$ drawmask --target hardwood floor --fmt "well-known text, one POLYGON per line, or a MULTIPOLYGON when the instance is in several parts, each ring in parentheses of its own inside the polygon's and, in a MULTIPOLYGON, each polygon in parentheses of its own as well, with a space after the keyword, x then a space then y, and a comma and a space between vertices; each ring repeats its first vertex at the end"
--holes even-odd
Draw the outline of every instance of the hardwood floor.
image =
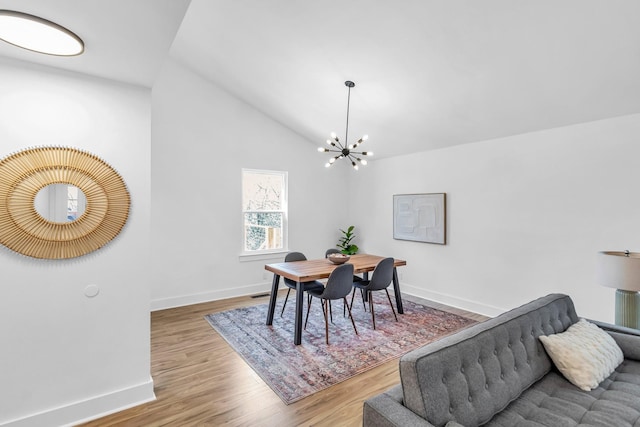
MULTIPOLYGON (((155 312, 151 313, 151 368, 157 400, 82 425, 85 426, 259 426, 361 426, 363 401, 399 383, 397 359, 289 405, 285 405, 281 400, 205 320, 205 314, 267 302, 269 297, 253 297, 245 296, 155 312)), ((430 302, 409 296, 402 297, 478 320, 485 320, 484 316, 430 302)))

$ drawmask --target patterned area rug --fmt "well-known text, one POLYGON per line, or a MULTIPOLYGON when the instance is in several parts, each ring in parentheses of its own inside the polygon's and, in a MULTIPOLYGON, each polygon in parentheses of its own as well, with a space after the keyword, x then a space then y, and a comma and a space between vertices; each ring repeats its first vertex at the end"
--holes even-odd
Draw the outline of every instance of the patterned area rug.
POLYGON ((357 294, 353 309, 353 315, 359 335, 355 335, 349 316, 343 317, 342 301, 333 301, 333 324, 329 324, 329 346, 325 342, 325 327, 320 302, 315 298, 312 304, 307 329, 302 332, 302 344, 298 346, 293 344, 295 306, 290 297, 283 316, 280 317, 283 299, 278 300, 272 327, 266 325, 268 303, 210 314, 204 317, 209 323, 276 393, 285 403, 289 404, 382 364, 411 350, 475 323, 473 320, 404 300, 404 314, 398 316, 398 323, 394 318, 384 292, 374 295, 377 330, 373 330, 370 313, 364 311, 362 301, 357 294))

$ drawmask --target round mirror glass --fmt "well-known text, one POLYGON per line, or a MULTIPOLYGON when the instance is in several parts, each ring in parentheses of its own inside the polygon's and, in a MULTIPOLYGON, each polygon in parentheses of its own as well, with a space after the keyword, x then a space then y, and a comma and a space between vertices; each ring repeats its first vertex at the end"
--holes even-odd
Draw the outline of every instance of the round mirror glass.
POLYGON ((34 202, 34 206, 39 215, 51 222, 61 223, 72 222, 81 217, 86 208, 86 198, 83 192, 77 187, 73 185, 61 183, 46 185, 37 193, 34 202))

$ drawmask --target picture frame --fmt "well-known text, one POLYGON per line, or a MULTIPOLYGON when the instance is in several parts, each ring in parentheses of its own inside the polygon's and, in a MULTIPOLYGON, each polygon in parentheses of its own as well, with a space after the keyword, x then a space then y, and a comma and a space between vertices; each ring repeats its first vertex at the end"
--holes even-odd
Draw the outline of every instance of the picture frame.
POLYGON ((423 194, 398 194, 393 196, 393 238, 397 240, 403 240, 437 244, 446 245, 446 193, 425 193, 423 194))

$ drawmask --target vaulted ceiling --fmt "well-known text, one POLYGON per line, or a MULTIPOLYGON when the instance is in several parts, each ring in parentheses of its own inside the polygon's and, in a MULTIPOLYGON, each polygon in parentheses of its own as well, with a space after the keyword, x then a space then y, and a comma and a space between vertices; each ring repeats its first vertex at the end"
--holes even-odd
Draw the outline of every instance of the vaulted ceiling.
POLYGON ((347 100, 346 80, 352 80, 349 143, 365 133, 371 137, 362 147, 383 157, 439 148, 640 112, 640 2, 633 0, 545 0, 525 1, 503 0, 326 0, 308 1, 286 0, 55 0, 0 0, 0 7, 36 14, 69 27, 87 42, 86 53, 78 58, 51 58, 20 51, 11 46, 0 45, 0 55, 26 60, 151 87, 164 58, 168 55, 298 133, 310 149, 323 144, 332 130, 344 137, 347 100))

